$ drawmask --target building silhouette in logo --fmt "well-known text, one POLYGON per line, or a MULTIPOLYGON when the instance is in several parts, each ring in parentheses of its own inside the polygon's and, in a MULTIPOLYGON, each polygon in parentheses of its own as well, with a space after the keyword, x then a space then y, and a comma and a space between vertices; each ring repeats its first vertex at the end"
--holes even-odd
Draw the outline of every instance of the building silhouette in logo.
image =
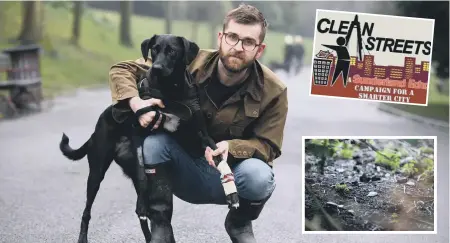
POLYGON ((365 55, 363 59, 363 63, 364 77, 373 78, 373 72, 374 56, 372 55, 365 55))
MULTIPOLYGON (((372 55, 364 55, 363 60, 359 61, 356 56, 350 56, 350 64, 349 77, 353 77, 355 75, 359 75, 360 77, 371 78, 397 80, 402 80, 406 79, 407 81, 412 80, 428 83, 429 63, 428 61, 421 61, 420 64, 416 64, 416 57, 404 57, 404 66, 396 66, 390 65, 386 66, 380 65, 375 65, 375 57, 372 55)), ((330 77, 330 75, 334 73, 335 66, 337 61, 335 56, 330 51, 321 51, 314 57, 313 70, 314 85, 328 86, 330 77)))
POLYGON ((404 66, 395 66, 391 65, 385 66, 379 65, 375 65, 375 59, 373 55, 365 55, 362 61, 358 61, 355 56, 351 56, 350 69, 350 76, 358 75, 361 77, 372 78, 397 80, 401 80, 405 79, 408 80, 413 79, 417 81, 428 82, 429 62, 423 60, 420 65, 416 65, 416 58, 412 57, 404 57, 404 66))
POLYGON ((387 71, 386 67, 382 66, 374 65, 373 68, 373 76, 380 79, 385 79, 387 76, 387 71))
POLYGON ((405 78, 408 79, 412 79, 414 75, 415 58, 411 57, 405 57, 405 78))

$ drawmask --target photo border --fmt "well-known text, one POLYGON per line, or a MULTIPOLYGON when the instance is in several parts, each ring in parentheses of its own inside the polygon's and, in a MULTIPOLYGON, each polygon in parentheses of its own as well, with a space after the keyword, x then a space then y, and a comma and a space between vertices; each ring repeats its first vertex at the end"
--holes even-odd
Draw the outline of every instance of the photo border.
POLYGON ((301 166, 302 170, 301 176, 302 188, 301 210, 302 214, 301 225, 301 235, 315 235, 319 234, 324 235, 329 234, 327 235, 346 234, 353 235, 364 234, 387 235, 411 235, 415 234, 432 235, 437 235, 438 224, 437 217, 437 207, 438 201, 437 190, 438 192, 437 175, 438 168, 437 161, 437 136, 302 136, 302 156, 301 160, 302 164, 301 166), (305 231, 305 139, 433 139, 434 143, 434 212, 434 231, 305 231))

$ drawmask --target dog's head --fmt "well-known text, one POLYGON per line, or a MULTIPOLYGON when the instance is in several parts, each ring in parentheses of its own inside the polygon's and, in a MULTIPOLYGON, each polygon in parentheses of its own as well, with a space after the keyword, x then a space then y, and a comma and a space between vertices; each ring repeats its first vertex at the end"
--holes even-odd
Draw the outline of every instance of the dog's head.
POLYGON ((146 61, 150 52, 152 63, 151 71, 153 75, 166 77, 171 75, 177 69, 185 70, 186 66, 190 64, 196 57, 199 51, 199 46, 183 37, 171 35, 155 35, 149 39, 144 40, 141 44, 141 50, 143 57, 146 61))

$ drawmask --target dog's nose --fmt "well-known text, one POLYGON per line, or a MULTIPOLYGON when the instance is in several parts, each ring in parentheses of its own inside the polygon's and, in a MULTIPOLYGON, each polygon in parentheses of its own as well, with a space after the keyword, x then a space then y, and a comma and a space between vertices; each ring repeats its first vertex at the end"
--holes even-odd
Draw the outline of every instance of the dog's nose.
POLYGON ((162 69, 163 71, 162 65, 158 64, 154 64, 153 66, 152 64, 152 71, 150 72, 154 73, 152 74, 158 76, 162 74, 162 69))
POLYGON ((163 71, 162 70, 162 65, 158 64, 154 64, 153 66, 152 64, 152 71, 159 72, 163 71))

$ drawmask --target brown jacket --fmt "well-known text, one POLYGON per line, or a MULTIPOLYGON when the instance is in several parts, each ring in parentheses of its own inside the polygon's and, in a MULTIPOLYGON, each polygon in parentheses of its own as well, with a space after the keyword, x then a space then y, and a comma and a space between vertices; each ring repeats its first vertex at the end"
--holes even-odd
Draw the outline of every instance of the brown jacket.
MULTIPOLYGON (((220 107, 216 108, 209 98, 203 87, 209 82, 219 60, 217 51, 209 50, 201 50, 196 58, 188 67, 199 87, 204 99, 201 99, 201 106, 208 120, 208 130, 212 138, 217 142, 224 140, 229 141, 229 153, 237 160, 255 157, 262 160, 272 166, 273 161, 281 155, 281 150, 284 130, 288 108, 287 93, 287 87, 277 78, 273 72, 257 61, 252 67, 252 71, 244 86, 220 107)), ((139 96, 136 84, 136 78, 148 69, 152 65, 149 58, 146 63, 143 58, 133 61, 123 61, 112 66, 109 73, 110 79, 110 86, 113 104, 132 97, 139 96)))

